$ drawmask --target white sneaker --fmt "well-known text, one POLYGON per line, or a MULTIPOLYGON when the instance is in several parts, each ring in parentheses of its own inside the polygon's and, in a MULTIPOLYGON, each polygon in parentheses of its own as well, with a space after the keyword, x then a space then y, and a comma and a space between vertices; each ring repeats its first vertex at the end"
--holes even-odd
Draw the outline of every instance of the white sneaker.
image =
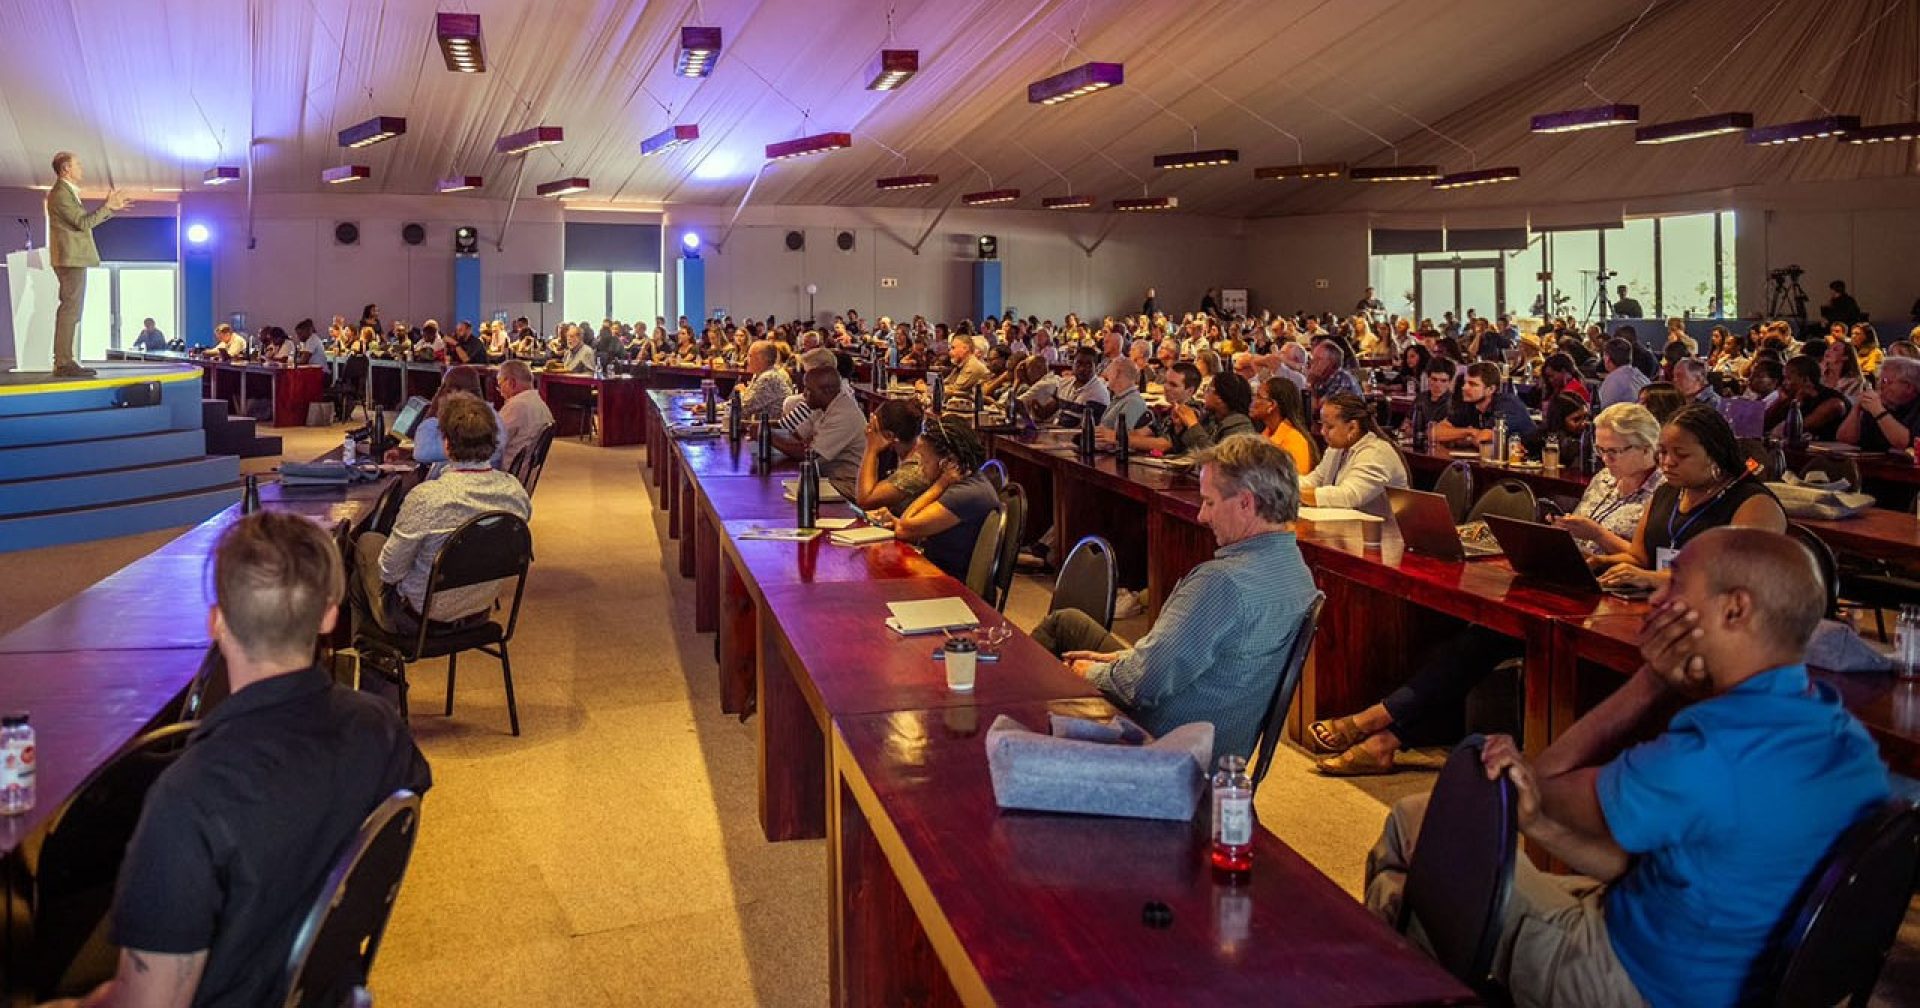
POLYGON ((1119 619, 1131 618, 1140 615, 1145 612, 1145 607, 1140 597, 1136 596, 1132 591, 1122 588, 1116 594, 1114 618, 1119 619))

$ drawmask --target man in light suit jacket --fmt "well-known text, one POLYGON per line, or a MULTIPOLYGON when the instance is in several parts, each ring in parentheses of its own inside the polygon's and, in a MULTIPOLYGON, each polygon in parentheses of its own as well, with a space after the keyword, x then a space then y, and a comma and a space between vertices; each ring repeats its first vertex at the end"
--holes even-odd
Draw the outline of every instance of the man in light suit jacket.
POLYGON ((46 206, 49 223, 49 253, 59 284, 59 305, 55 316, 54 351, 54 375, 63 377, 88 378, 96 373, 79 365, 73 354, 76 330, 82 314, 88 268, 101 263, 91 230, 131 202, 117 190, 111 191, 102 206, 91 213, 86 212, 78 189, 84 177, 79 159, 72 152, 61 151, 51 159, 56 181, 47 194, 46 206))

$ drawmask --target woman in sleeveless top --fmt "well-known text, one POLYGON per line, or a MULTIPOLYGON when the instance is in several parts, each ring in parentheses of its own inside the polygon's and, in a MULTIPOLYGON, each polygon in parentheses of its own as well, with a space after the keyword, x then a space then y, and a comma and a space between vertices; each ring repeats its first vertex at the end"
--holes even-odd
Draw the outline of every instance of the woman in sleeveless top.
POLYGON ((1659 467, 1665 481, 1647 505, 1628 551, 1595 558, 1595 564, 1605 567, 1599 582, 1609 590, 1655 590, 1668 583, 1667 562, 1673 554, 1705 529, 1731 525, 1785 532, 1788 523, 1783 508, 1761 481, 1747 472, 1730 426, 1712 407, 1693 403, 1679 410, 1662 426, 1659 443, 1659 467))

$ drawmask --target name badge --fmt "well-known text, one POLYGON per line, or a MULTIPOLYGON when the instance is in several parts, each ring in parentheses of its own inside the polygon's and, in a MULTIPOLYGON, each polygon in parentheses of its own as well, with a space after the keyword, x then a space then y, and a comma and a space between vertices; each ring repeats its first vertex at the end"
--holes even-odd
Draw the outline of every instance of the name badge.
POLYGON ((1669 570, 1671 564, 1679 551, 1670 547, 1661 547, 1656 549, 1656 570, 1663 572, 1669 570))

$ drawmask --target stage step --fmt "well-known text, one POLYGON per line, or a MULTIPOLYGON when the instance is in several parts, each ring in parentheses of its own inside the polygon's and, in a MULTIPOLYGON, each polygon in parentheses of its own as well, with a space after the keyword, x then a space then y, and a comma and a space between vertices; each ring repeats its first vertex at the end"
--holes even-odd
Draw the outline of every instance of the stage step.
POLYGON ((208 453, 204 431, 195 429, 0 448, 0 473, 10 480, 19 480, 69 475, 156 464, 200 457, 208 453))
POLYGON ((230 455, 245 458, 279 455, 281 451, 281 439, 277 436, 257 435, 258 422, 255 418, 228 415, 226 401, 214 399, 202 399, 201 404, 202 423, 207 436, 208 453, 230 455))
MULTIPOLYGON (((0 424, 0 448, 59 442, 69 442, 158 432, 172 429, 173 409, 157 404, 151 406, 94 408, 64 412, 47 412, 6 417, 0 424)), ((0 479, 8 475, 0 470, 0 479)))
MULTIPOLYGON (((237 482, 214 488, 159 495, 89 507, 49 511, 0 519, 0 553, 45 546, 83 542, 160 529, 197 524, 239 501, 243 486, 237 482)), ((158 604, 167 600, 147 600, 158 604)))
POLYGON ((0 482, 0 517, 100 506, 120 501, 229 487, 241 478, 238 459, 229 455, 212 455, 96 472, 0 482))

